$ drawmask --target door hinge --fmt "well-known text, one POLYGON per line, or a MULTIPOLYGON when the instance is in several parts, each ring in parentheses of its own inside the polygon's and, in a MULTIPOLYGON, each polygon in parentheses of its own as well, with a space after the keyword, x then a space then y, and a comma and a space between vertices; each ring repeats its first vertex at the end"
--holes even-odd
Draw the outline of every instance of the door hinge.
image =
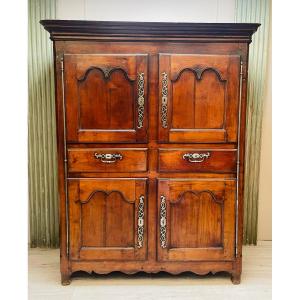
POLYGON ((57 64, 59 64, 60 71, 62 71, 63 73, 64 69, 64 54, 63 53, 56 56, 57 64))
POLYGON ((60 64, 61 70, 63 73, 64 69, 64 58, 62 54, 60 58, 60 64))
POLYGON ((240 64, 240 76, 242 79, 243 73, 243 62, 241 59, 240 64))

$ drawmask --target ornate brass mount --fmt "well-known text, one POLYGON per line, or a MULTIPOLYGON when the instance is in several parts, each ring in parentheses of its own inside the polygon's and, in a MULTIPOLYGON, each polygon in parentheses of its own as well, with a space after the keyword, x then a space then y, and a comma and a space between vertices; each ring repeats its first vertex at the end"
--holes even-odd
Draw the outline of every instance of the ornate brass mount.
POLYGON ((111 154, 109 153, 105 154, 101 154, 95 153, 94 156, 96 159, 100 159, 102 163, 114 163, 118 160, 122 160, 123 158, 123 156, 121 154, 117 153, 111 154))
POLYGON ((206 152, 208 153, 185 153, 182 158, 185 160, 188 160, 189 162, 196 163, 200 163, 209 158, 210 156, 210 152, 206 152))
POLYGON ((165 72, 163 72, 162 75, 162 80, 161 105, 161 121, 163 129, 168 127, 168 117, 167 113, 168 107, 168 74, 165 72))
POLYGON ((144 73, 139 73, 138 76, 138 81, 137 85, 138 93, 138 98, 137 102, 138 108, 138 123, 137 128, 139 129, 143 127, 144 117, 145 104, 144 91, 144 73))
POLYGON ((144 235, 144 204, 145 206, 144 199, 145 199, 144 195, 142 195, 139 197, 138 214, 138 222, 137 233, 137 248, 141 248, 143 247, 144 235))
POLYGON ((166 203, 166 197, 162 195, 159 197, 161 198, 160 209, 160 244, 162 248, 166 248, 167 246, 166 239, 167 233, 166 224, 167 226, 167 221, 166 216, 167 218, 166 203))

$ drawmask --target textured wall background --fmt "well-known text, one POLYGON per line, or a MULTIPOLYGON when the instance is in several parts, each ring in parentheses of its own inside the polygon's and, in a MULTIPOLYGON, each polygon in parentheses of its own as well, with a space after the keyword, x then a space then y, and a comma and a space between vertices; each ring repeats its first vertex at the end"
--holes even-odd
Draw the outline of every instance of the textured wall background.
POLYGON ((268 55, 268 59, 266 75, 266 85, 263 102, 264 102, 262 128, 261 148, 260 169, 259 191, 258 208, 257 240, 272 240, 272 42, 271 25, 270 27, 270 31, 268 55))
POLYGON ((256 243, 257 237, 257 223, 259 168, 261 137, 261 126, 262 122, 267 55, 270 12, 270 0, 188 0, 174 4, 173 0, 142 2, 138 0, 116 1, 80 0, 29 0, 29 135, 29 182, 30 246, 57 247, 59 243, 58 232, 58 206, 56 160, 54 93, 53 71, 52 62, 52 46, 47 33, 39 23, 40 19, 74 19, 107 20, 160 21, 195 22, 258 22, 263 24, 256 34, 250 47, 250 57, 248 123, 247 158, 246 174, 244 243, 256 243), (138 7, 139 13, 135 13, 138 7))
POLYGON ((29 31, 28 44, 29 100, 28 125, 29 133, 29 195, 30 245, 33 247, 39 246, 48 247, 56 247, 59 245, 58 212, 58 208, 56 146, 55 111, 54 102, 54 81, 52 44, 47 33, 38 22, 42 19, 51 19, 56 18, 56 0, 29 0, 28 5, 29 31))
POLYGON ((261 144, 262 129, 263 107, 266 83, 266 70, 268 59, 267 60, 270 27, 271 5, 271 0, 237 0, 236 13, 236 22, 262 23, 257 32, 253 36, 253 40, 250 47, 249 58, 248 91, 247 126, 245 180, 245 190, 244 195, 245 199, 244 220, 244 244, 256 244, 257 240, 258 209, 259 189, 259 183, 261 144))

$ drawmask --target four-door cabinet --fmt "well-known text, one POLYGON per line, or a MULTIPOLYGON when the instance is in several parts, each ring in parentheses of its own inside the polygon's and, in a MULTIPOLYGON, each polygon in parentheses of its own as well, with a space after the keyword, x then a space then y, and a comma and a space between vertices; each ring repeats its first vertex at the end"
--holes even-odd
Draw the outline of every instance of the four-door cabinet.
POLYGON ((60 240, 62 284, 69 284, 72 273, 79 270, 103 274, 118 270, 128 274, 142 271, 152 273, 164 271, 174 274, 186 271, 203 274, 225 271, 231 274, 233 283, 239 283, 241 272, 245 131, 248 49, 252 35, 260 24, 153 23, 44 20, 40 22, 49 33, 54 45, 60 212, 60 240))

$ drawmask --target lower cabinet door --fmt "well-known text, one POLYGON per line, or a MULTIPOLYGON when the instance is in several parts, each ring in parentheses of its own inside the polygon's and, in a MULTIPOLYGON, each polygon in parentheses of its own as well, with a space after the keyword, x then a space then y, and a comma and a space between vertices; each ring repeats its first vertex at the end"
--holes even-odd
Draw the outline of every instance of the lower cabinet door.
POLYGON ((70 256, 72 260, 142 260, 146 259, 147 239, 147 208, 146 185, 146 179, 127 179, 114 178, 110 179, 68 179, 69 206, 69 244, 70 256))
POLYGON ((158 260, 163 261, 190 261, 233 260, 235 251, 235 202, 236 180, 227 180, 195 179, 191 180, 179 179, 160 179, 158 186, 158 238, 157 242, 158 252, 158 260))

